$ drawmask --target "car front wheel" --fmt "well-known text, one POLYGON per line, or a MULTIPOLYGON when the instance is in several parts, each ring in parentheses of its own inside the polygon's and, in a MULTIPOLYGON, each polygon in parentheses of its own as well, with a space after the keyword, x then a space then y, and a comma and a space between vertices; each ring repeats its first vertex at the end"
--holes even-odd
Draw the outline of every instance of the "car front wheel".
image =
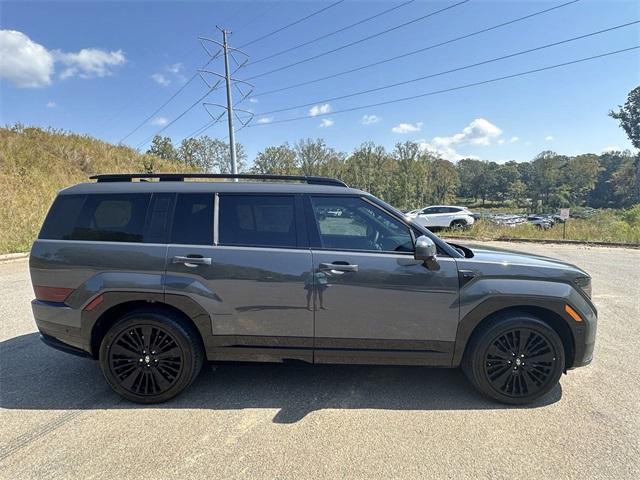
POLYGON ((126 315, 111 327, 101 342, 99 360, 102 371, 107 381, 114 391, 126 399, 139 403, 159 403, 171 399, 191 384, 201 369, 204 358, 200 340, 196 332, 184 325, 176 318, 164 312, 136 311, 126 315))
POLYGON ((523 313, 511 313, 496 318, 484 328, 472 336, 463 360, 463 371, 477 390, 484 395, 500 402, 510 404, 527 404, 545 395, 556 386, 565 367, 564 347, 558 333, 537 317, 523 313))

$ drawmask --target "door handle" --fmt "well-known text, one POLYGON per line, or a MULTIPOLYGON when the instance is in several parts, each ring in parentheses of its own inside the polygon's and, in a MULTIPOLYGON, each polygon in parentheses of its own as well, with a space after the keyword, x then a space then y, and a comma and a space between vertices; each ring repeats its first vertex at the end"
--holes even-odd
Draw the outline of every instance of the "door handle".
POLYGON ((344 263, 320 263, 319 268, 320 271, 339 272, 341 273, 346 272, 358 272, 358 265, 344 263))
POLYGON ((195 256, 174 256, 171 263, 178 264, 184 264, 185 266, 193 268, 199 265, 211 265, 213 260, 209 257, 195 256))

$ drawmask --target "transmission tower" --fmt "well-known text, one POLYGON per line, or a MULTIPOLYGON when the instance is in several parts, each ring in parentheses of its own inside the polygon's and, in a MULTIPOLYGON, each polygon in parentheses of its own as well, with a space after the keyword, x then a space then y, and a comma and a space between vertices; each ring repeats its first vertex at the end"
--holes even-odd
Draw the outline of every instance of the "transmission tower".
POLYGON ((222 35, 222 42, 204 37, 199 37, 200 43, 210 58, 210 63, 222 56, 224 60, 224 74, 205 69, 198 70, 199 77, 204 81, 211 91, 217 89, 221 82, 225 81, 226 93, 226 104, 204 102, 203 106, 215 124, 221 120, 225 113, 227 114, 229 145, 232 168, 232 173, 237 175, 237 161, 235 139, 234 118, 238 120, 245 128, 253 118, 253 113, 236 107, 250 96, 253 91, 253 85, 245 81, 235 78, 235 74, 248 63, 248 55, 240 50, 229 46, 227 37, 232 33, 222 27, 216 26, 222 35), (234 106, 232 92, 234 88, 239 92, 240 98, 234 106), (207 46, 207 41, 216 45, 220 48, 214 53, 207 46), (210 111, 212 107, 222 109, 222 113, 216 116, 210 111), (209 74, 219 79, 213 84, 207 80, 209 74), (235 55, 242 55, 244 59, 241 63, 235 55), (232 69, 231 61, 236 65, 232 69), (240 85, 245 86, 246 92, 240 85), (243 113, 244 117, 237 113, 243 113))

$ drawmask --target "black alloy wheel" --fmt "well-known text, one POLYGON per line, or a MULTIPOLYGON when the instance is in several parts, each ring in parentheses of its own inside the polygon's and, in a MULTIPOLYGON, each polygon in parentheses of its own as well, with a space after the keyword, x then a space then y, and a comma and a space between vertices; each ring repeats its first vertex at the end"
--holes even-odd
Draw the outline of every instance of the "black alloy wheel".
POLYGON ((485 373, 492 387, 502 394, 516 397, 521 396, 534 395, 546 386, 553 372, 553 366, 557 359, 557 352, 549 340, 539 332, 524 328, 518 328, 501 333, 489 346, 486 352, 484 365, 485 373))
POLYGON ((137 310, 126 315, 112 326, 102 340, 99 357, 101 369, 107 381, 114 391, 129 400, 140 403, 158 403, 171 399, 191 384, 200 371, 204 360, 204 353, 200 336, 192 325, 168 312, 148 310, 137 310))
POLYGON ((530 403, 550 392, 558 383, 561 375, 565 368, 565 349, 559 335, 551 326, 539 318, 528 313, 519 311, 507 311, 493 317, 474 332, 467 345, 462 363, 463 371, 477 390, 485 396, 503 403, 518 405, 530 403))
POLYGON ((174 385, 182 372, 184 365, 184 353, 169 332, 158 326, 145 324, 125 329, 117 336, 109 349, 109 368, 118 381, 121 387, 136 395, 156 395, 166 392, 174 385))

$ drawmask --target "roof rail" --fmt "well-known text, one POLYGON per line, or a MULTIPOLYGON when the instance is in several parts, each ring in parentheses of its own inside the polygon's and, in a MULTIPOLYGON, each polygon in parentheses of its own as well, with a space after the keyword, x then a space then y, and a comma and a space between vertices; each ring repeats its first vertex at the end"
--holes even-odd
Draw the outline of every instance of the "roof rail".
POLYGON ((94 175, 88 178, 95 180, 99 183, 106 182, 130 182, 134 179, 157 179, 160 181, 183 181, 186 179, 234 179, 257 180, 272 180, 297 181, 315 185, 330 185, 334 186, 347 187, 345 183, 339 180, 333 178, 318 176, 294 175, 247 174, 221 174, 187 173, 128 173, 126 174, 106 174, 94 175))

